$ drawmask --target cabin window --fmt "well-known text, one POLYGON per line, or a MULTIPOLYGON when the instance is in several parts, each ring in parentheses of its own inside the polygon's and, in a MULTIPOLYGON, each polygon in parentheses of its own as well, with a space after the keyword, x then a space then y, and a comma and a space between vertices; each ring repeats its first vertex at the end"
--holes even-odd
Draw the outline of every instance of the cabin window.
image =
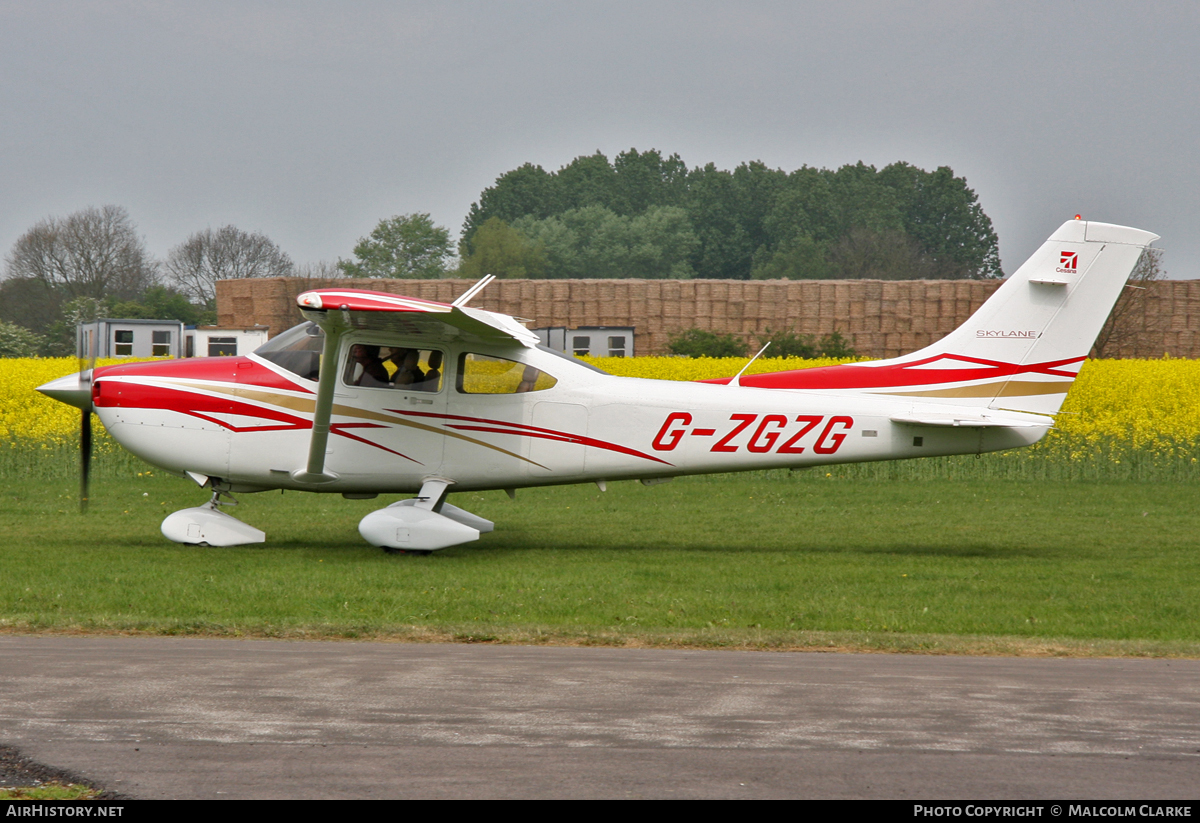
POLYGON ((395 347, 369 343, 356 343, 351 346, 343 373, 343 381, 346 385, 367 388, 401 389, 406 391, 435 393, 441 390, 444 354, 440 351, 405 347, 395 347))
POLYGON ((132 356, 133 352, 133 330, 114 330, 114 356, 132 356))
POLYGON ((171 346, 171 341, 172 335, 171 331, 152 331, 152 356, 159 357, 169 357, 172 355, 171 346))
POLYGON ((208 357, 227 356, 237 356, 237 337, 209 337, 207 342, 208 344, 208 357))
POLYGON ((460 393, 473 394, 508 394, 541 391, 552 388, 557 382, 556 378, 529 364, 480 354, 464 353, 459 360, 457 388, 460 393))

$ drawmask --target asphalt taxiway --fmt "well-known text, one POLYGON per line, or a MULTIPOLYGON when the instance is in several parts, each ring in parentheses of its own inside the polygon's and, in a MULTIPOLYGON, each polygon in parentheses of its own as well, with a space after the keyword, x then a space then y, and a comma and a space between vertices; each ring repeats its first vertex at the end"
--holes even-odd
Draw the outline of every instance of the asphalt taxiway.
POLYGON ((0 636, 0 742, 41 763, 77 774, 125 796, 142 798, 603 798, 1196 799, 1200 794, 1200 660, 1037 659, 380 643, 114 637, 0 636))

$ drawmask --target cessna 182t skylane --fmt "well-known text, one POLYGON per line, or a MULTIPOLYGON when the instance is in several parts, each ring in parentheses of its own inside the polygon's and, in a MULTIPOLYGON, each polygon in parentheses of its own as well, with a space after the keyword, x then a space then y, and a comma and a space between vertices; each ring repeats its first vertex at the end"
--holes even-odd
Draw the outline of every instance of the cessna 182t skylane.
POLYGON ((42 393, 96 413, 115 439, 144 460, 213 490, 209 504, 172 513, 162 524, 163 535, 176 542, 225 546, 264 541, 264 533, 220 511, 224 495, 281 488, 365 498, 388 493, 417 494, 366 516, 358 528, 366 540, 387 550, 424 553, 477 539, 494 524, 446 502, 447 492, 573 483, 637 479, 648 485, 680 475, 985 452, 1032 445, 1046 433, 1140 254, 1158 236, 1137 229, 1076 219, 1066 223, 957 330, 925 349, 894 359, 689 383, 615 377, 538 344, 538 337, 511 317, 466 306, 486 279, 449 304, 346 288, 313 290, 297 297, 307 322, 279 335, 248 356, 137 363, 96 368, 41 386, 42 393))

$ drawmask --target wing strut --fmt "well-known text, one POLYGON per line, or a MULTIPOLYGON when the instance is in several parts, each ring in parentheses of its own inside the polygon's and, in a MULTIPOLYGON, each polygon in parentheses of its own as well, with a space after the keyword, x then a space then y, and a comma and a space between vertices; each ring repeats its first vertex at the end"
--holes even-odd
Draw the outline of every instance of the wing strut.
POLYGON ((305 483, 326 483, 339 479, 336 473, 326 471, 324 467, 338 367, 337 359, 341 338, 347 329, 346 325, 338 324, 328 314, 321 325, 324 332, 324 340, 308 460, 306 469, 291 472, 292 480, 305 483))
POLYGON ((477 294, 481 291, 495 279, 495 275, 487 274, 479 281, 471 287, 451 303, 452 307, 460 308, 464 306, 477 294))

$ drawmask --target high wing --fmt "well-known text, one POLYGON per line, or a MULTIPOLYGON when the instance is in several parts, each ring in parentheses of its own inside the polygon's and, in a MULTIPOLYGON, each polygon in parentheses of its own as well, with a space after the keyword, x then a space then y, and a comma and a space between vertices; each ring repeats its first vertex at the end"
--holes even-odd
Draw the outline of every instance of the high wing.
MULTIPOLYGON (((356 289, 321 289, 303 293, 296 299, 304 317, 320 325, 327 335, 357 329, 397 332, 425 337, 439 341, 476 340, 495 344, 508 341, 529 348, 538 346, 539 338, 510 316, 461 305, 463 298, 452 304, 356 289)), ((466 294, 476 293, 475 288, 466 294)))
MULTIPOLYGON (((467 307, 463 304, 495 278, 488 276, 477 283, 452 304, 356 289, 321 289, 303 293, 296 300, 305 317, 321 326, 325 336, 322 359, 326 363, 335 363, 342 335, 352 330, 388 331, 429 338, 430 342, 473 341, 489 343, 509 343, 528 348, 537 347, 540 339, 510 316, 467 307)), ((308 459, 305 469, 292 472, 293 479, 314 483, 327 483, 339 478, 324 467, 337 375, 337 368, 324 368, 320 373, 308 459)))

